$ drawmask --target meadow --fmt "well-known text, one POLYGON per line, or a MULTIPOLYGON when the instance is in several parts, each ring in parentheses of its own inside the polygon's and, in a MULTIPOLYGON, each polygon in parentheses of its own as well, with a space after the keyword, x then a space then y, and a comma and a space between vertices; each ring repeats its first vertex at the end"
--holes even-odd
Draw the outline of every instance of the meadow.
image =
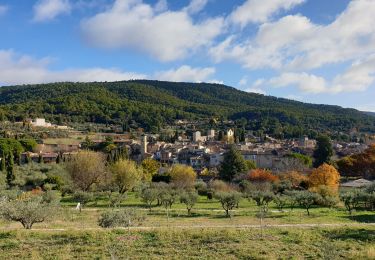
POLYGON ((80 212, 75 209, 76 204, 69 196, 62 198, 59 213, 45 222, 34 225, 32 230, 23 230, 19 223, 2 221, 0 225, 0 259, 157 259, 375 259, 375 224, 375 213, 368 211, 355 211, 351 217, 342 207, 332 209, 314 207, 309 217, 303 208, 285 209, 283 213, 271 204, 266 218, 261 221, 257 216, 258 208, 253 202, 246 199, 241 200, 238 208, 233 211, 231 218, 227 218, 218 201, 201 196, 189 216, 184 204, 178 202, 173 205, 168 218, 165 208, 155 206, 149 211, 134 192, 129 194, 120 207, 131 207, 144 214, 146 219, 137 226, 123 229, 105 229, 98 226, 98 219, 101 213, 110 209, 105 195, 89 204, 80 212))

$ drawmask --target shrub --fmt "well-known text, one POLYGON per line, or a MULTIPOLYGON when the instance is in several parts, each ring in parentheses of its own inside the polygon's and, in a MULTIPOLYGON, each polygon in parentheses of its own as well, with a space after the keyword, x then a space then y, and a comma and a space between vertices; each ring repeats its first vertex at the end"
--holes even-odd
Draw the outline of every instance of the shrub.
POLYGON ((124 209, 109 211, 102 213, 98 221, 98 225, 101 227, 105 228, 122 227, 127 227, 136 226, 140 224, 145 220, 145 216, 139 212, 135 209, 129 208, 124 209))
POLYGON ((203 196, 207 196, 208 186, 203 180, 197 180, 195 183, 195 188, 197 191, 199 195, 203 196))
POLYGON ((210 181, 208 185, 209 189, 215 192, 226 192, 233 191, 233 186, 229 185, 229 184, 221 180, 212 180, 214 181, 210 181))

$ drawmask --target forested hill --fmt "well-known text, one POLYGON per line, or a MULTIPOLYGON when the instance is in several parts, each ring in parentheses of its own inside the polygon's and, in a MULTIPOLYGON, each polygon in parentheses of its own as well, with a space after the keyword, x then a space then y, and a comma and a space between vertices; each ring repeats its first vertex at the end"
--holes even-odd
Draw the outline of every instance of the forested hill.
POLYGON ((176 119, 221 118, 225 119, 240 120, 243 127, 270 134, 281 134, 285 136, 298 136, 315 132, 341 132, 348 133, 355 128, 361 132, 374 131, 375 127, 375 118, 353 109, 346 109, 336 106, 305 104, 305 103, 240 91, 234 88, 218 84, 196 83, 178 83, 155 81, 138 80, 132 81, 93 83, 60 83, 4 87, 0 88, 0 118, 18 121, 23 119, 43 116, 52 121, 60 123, 65 122, 119 123, 131 127, 142 127, 149 131, 154 131, 166 124, 172 123, 176 119))

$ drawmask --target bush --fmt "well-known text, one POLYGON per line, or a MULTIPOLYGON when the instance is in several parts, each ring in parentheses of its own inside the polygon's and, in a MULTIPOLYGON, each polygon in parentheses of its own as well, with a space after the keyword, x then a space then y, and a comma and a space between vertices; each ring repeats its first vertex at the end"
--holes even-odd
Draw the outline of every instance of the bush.
POLYGON ((226 192, 233 191, 233 187, 224 181, 220 180, 212 180, 214 181, 210 181, 208 185, 209 189, 215 192, 226 192))
POLYGON ((208 187, 206 183, 202 180, 197 180, 195 184, 195 188, 197 191, 199 195, 203 196, 207 196, 208 187))
POLYGON ((136 210, 131 208, 127 208, 125 209, 103 212, 98 221, 98 225, 101 227, 105 228, 122 227, 128 227, 140 225, 145 219, 145 216, 136 210))

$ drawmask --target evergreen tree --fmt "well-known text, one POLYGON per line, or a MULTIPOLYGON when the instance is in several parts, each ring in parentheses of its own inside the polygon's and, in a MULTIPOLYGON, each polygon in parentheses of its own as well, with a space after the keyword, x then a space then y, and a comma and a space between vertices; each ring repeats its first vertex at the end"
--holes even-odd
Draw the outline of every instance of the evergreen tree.
POLYGON ((329 164, 331 160, 331 156, 333 155, 333 150, 330 138, 328 136, 322 135, 317 138, 317 146, 315 150, 313 155, 314 159, 314 167, 316 168, 320 166, 325 163, 329 164))
POLYGON ((12 182, 15 180, 14 171, 14 159, 12 154, 9 154, 6 163, 6 178, 8 186, 10 187, 12 186, 12 182))
POLYGON ((43 158, 42 154, 40 154, 38 159, 38 163, 42 164, 44 161, 43 162, 43 158))
POLYGON ((224 137, 223 131, 219 131, 218 138, 219 141, 222 141, 224 137))
POLYGON ((223 163, 222 161, 221 167, 219 172, 220 176, 223 180, 230 181, 232 181, 234 176, 237 174, 246 172, 247 170, 247 165, 245 160, 239 151, 232 145, 226 153, 225 152, 223 163))
POLYGON ((6 167, 6 158, 3 152, 2 154, 0 166, 0 171, 5 171, 6 167))

